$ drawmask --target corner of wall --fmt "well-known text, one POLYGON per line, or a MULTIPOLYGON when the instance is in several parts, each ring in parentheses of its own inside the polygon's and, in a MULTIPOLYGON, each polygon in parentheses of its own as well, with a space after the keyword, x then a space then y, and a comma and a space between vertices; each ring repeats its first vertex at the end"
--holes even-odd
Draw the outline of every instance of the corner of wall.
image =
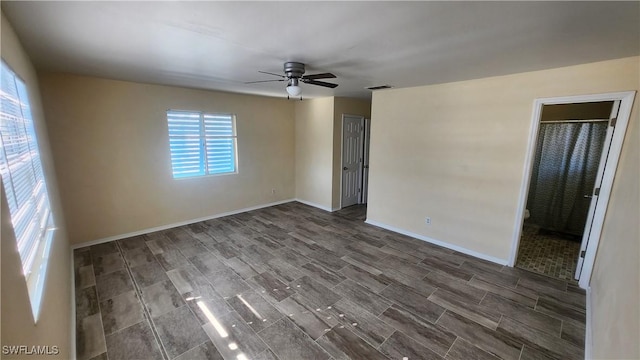
POLYGON ((295 119, 295 198, 301 201, 323 209, 332 209, 332 203, 331 195, 332 187, 333 122, 334 97, 318 98, 304 100, 296 104, 295 119))

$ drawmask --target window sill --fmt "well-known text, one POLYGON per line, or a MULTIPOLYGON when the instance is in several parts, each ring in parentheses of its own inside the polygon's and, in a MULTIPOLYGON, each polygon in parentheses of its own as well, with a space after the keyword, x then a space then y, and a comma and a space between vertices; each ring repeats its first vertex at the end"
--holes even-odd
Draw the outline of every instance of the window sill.
POLYGON ((176 178, 174 177, 171 179, 180 181, 185 180, 192 180, 205 178, 216 177, 235 175, 240 174, 238 173, 240 172, 237 171, 233 172, 224 173, 216 174, 200 175, 194 176, 182 177, 176 178))

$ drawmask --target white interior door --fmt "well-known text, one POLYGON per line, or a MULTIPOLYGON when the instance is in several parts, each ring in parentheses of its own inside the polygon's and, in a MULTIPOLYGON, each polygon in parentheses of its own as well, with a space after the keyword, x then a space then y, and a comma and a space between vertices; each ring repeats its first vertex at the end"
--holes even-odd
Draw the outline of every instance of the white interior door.
MULTIPOLYGON (((574 279, 579 280, 583 268, 585 255, 591 233, 595 213, 598 203, 599 195, 607 159, 611 145, 615 126, 608 126, 606 136, 595 181, 594 188, 590 194, 585 194, 584 197, 591 197, 591 199, 583 236, 574 279)), ((620 100, 614 102, 612 110, 609 119, 609 124, 612 125, 612 121, 617 118, 620 105, 620 100)))
POLYGON ((361 186, 362 178, 362 154, 364 117, 343 115, 343 122, 342 163, 342 188, 341 207, 345 207, 356 204, 360 201, 361 186))
POLYGON ((360 203, 365 204, 367 203, 368 193, 369 163, 369 155, 370 135, 371 119, 364 119, 364 128, 363 149, 362 184, 361 199, 360 203))

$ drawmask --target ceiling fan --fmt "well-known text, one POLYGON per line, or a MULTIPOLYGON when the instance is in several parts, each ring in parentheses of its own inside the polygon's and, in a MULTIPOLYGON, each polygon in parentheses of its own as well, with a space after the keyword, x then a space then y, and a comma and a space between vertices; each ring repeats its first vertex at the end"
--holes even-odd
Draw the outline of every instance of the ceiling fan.
POLYGON ((300 82, 312 85, 323 86, 323 87, 334 88, 339 84, 335 84, 316 80, 320 79, 337 78, 333 73, 322 73, 318 74, 304 75, 305 71, 305 64, 298 62, 284 62, 284 75, 262 71, 258 71, 261 73, 280 77, 281 79, 246 82, 246 84, 279 81, 287 81, 287 85, 286 90, 289 96, 299 96, 301 92, 300 82))

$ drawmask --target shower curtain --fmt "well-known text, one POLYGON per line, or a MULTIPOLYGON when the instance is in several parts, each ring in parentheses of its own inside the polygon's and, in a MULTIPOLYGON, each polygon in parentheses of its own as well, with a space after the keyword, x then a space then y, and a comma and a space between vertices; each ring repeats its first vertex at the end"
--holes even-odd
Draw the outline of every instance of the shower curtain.
POLYGON ((583 234, 591 198, 585 198, 585 195, 592 195, 608 123, 604 122, 577 123, 541 123, 528 197, 527 207, 530 211, 532 217, 530 221, 544 229, 580 236, 583 234))

